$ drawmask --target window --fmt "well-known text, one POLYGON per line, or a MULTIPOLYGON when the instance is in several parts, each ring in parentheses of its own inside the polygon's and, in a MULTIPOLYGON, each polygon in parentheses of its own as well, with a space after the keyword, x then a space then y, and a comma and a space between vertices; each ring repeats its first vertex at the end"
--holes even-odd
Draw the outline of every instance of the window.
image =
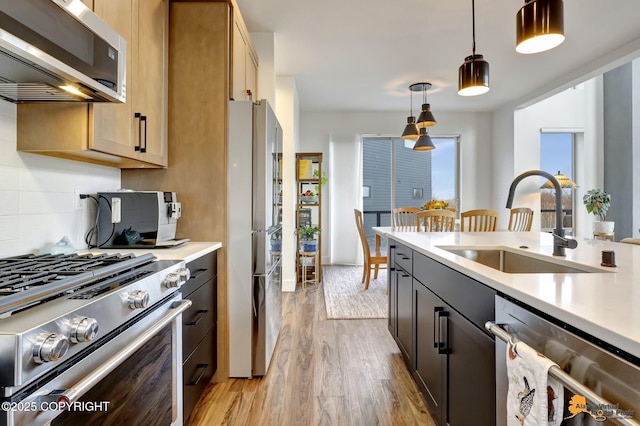
POLYGON ((432 140, 437 149, 430 151, 413 151, 414 142, 392 137, 364 137, 362 147, 363 164, 362 183, 363 187, 369 187, 369 197, 363 197, 363 212, 365 228, 368 237, 372 242, 374 237, 371 226, 391 226, 391 210, 396 207, 421 207, 428 201, 434 198, 448 201, 451 207, 459 207, 458 170, 459 159, 457 137, 433 137, 432 140))
MULTIPOLYGON (((540 140, 540 163, 541 169, 554 175, 561 173, 574 181, 574 133, 546 133, 542 132, 540 140)), ((551 231, 555 225, 555 189, 541 189, 541 229, 544 231, 551 231)), ((574 217, 573 213, 575 209, 574 191, 569 188, 563 188, 563 195, 562 199, 563 211, 563 226, 568 235, 574 235, 574 217)))

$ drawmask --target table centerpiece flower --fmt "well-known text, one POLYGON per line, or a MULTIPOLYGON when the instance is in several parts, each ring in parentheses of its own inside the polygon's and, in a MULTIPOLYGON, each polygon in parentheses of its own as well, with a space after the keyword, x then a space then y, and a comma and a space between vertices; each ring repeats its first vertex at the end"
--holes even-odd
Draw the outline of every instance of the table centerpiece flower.
POLYGON ((423 205, 422 208, 424 210, 448 209, 448 204, 445 200, 432 199, 423 205))

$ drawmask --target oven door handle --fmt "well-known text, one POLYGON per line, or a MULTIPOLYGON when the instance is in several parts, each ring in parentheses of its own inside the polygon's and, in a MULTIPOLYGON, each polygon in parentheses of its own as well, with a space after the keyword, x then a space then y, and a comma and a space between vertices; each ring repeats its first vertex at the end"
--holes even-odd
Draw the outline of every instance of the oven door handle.
POLYGON ((90 389, 98 383, 119 366, 123 362, 139 349, 165 327, 192 305, 190 300, 186 299, 179 301, 174 301, 170 311, 149 329, 142 334, 126 347, 122 349, 101 366, 73 386, 62 393, 57 398, 57 402, 63 402, 69 404, 75 402, 90 389))

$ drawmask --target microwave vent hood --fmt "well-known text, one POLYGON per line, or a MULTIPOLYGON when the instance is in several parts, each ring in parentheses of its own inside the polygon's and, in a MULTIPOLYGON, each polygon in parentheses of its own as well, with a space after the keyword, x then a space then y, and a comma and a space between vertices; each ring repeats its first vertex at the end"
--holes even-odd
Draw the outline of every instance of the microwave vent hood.
POLYGON ((0 98, 16 103, 31 102, 125 102, 126 52, 126 41, 79 0, 0 0, 0 98))

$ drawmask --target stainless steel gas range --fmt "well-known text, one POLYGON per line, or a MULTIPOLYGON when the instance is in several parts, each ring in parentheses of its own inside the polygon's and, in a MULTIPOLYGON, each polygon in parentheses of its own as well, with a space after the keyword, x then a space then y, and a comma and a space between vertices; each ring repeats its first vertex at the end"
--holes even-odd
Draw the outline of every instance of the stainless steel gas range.
POLYGON ((190 272, 181 261, 157 261, 153 255, 73 255, 60 256, 38 256, 28 255, 0 259, 0 388, 2 392, 0 425, 83 424, 182 424, 182 390, 181 315, 192 303, 183 299, 179 289, 189 278, 190 272))

